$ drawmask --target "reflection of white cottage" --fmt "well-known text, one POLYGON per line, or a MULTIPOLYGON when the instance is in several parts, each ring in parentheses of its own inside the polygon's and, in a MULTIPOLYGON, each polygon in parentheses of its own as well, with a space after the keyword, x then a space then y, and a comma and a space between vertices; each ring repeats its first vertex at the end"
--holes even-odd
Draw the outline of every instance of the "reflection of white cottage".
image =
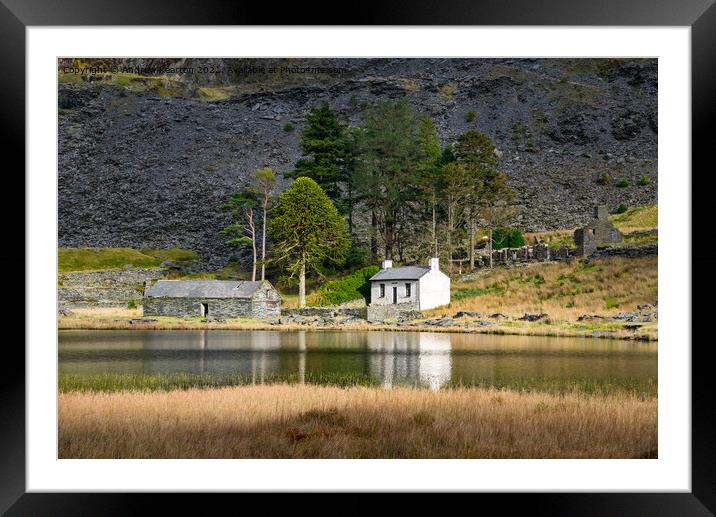
POLYGON ((428 266, 409 266, 393 268, 391 260, 385 260, 380 271, 370 278, 371 286, 371 297, 368 309, 368 320, 373 321, 380 321, 398 317, 403 312, 425 310, 449 304, 450 300, 450 278, 439 269, 439 258, 431 258, 428 266))
POLYGON ((451 336, 446 333, 383 332, 371 332, 366 335, 369 353, 368 371, 371 376, 382 383, 386 387, 392 387, 396 385, 424 385, 437 390, 451 381, 452 362, 451 357, 451 336))

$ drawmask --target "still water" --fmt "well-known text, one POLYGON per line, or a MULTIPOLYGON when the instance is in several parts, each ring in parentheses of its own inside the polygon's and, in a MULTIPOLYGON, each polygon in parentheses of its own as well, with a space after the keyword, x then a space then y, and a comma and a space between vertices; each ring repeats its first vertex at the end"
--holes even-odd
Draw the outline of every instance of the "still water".
POLYGON ((239 331, 220 330, 216 331, 69 331, 59 331, 59 372, 70 374, 120 373, 149 374, 184 373, 241 374, 260 382, 263 377, 282 375, 332 374, 367 375, 387 387, 398 385, 424 385, 437 388, 453 383, 475 382, 505 384, 517 379, 632 382, 655 381, 657 377, 657 345, 614 340, 417 332, 239 331))

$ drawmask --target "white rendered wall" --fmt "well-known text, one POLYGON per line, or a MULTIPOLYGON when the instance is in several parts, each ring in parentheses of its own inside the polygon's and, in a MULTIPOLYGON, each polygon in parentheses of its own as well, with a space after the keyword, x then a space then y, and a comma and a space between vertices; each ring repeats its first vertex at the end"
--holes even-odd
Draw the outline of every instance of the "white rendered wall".
POLYGON ((371 305, 389 305, 393 304, 393 287, 397 287, 397 303, 400 304, 412 303, 417 305, 418 295, 418 286, 416 281, 402 280, 396 280, 382 281, 379 280, 371 282, 371 305), (385 284, 385 296, 380 298, 380 284, 385 284), (410 297, 406 297, 406 284, 411 284, 411 289, 410 297))
POLYGON ((450 278, 439 270, 431 270, 419 279, 419 310, 424 310, 446 305, 450 303, 450 278))

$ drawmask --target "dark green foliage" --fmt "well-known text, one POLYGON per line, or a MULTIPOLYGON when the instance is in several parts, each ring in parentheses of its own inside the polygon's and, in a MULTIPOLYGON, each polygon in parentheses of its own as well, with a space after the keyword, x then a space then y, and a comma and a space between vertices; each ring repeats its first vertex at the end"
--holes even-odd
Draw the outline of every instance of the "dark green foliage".
POLYGON ((292 122, 288 122, 284 125, 283 129, 284 131, 289 132, 294 130, 294 125, 292 122))
POLYGON ((130 299, 127 304, 127 308, 130 309, 135 309, 137 306, 136 300, 132 299, 130 299))
POLYGON ((302 266, 318 271, 324 262, 330 262, 340 264, 344 263, 351 241, 346 229, 346 222, 326 194, 314 180, 302 176, 280 195, 278 203, 273 212, 274 216, 269 225, 270 232, 277 240, 275 251, 276 260, 288 262, 288 269, 293 273, 298 273, 302 266))
POLYGON ((332 200, 339 200, 341 196, 340 182, 344 180, 343 166, 346 156, 346 149, 345 128, 339 122, 328 104, 324 102, 319 106, 313 109, 307 117, 308 125, 303 129, 301 144, 302 158, 297 162, 294 170, 284 174, 288 178, 308 177, 315 181, 332 200))
POLYGON ((493 229, 492 235, 493 239, 493 249, 497 250, 504 248, 517 248, 525 245, 525 240, 521 230, 517 229, 501 228, 493 229))
POLYGON ((385 256, 393 259, 393 252, 401 236, 398 231, 415 212, 413 208, 418 196, 417 182, 420 166, 419 121, 408 99, 404 98, 396 101, 380 101, 365 113, 361 129, 356 135, 356 148, 359 158, 356 163, 355 178, 356 189, 365 201, 373 217, 375 231, 380 232, 385 248, 385 256))
POLYGON ((626 212, 628 209, 628 207, 624 204, 623 203, 619 205, 616 211, 617 214, 621 214, 626 212))
POLYGON ((643 175, 639 178, 638 185, 641 186, 645 186, 649 184, 650 184, 650 180, 647 175, 643 175))
POLYGON ((319 288, 312 301, 314 306, 322 306, 337 305, 363 297, 369 304, 370 300, 370 286, 368 279, 377 273, 381 269, 377 266, 369 266, 358 270, 338 280, 330 281, 319 288))
POLYGON ((628 180, 624 179, 622 179, 615 185, 620 188, 624 188, 629 186, 629 184, 628 180))
POLYGON ((476 113, 473 111, 469 111, 466 115, 466 122, 468 122, 469 123, 474 121, 476 117, 476 113))
POLYGON ((607 173, 603 173, 597 180, 597 184, 604 185, 608 185, 610 182, 610 177, 607 173))

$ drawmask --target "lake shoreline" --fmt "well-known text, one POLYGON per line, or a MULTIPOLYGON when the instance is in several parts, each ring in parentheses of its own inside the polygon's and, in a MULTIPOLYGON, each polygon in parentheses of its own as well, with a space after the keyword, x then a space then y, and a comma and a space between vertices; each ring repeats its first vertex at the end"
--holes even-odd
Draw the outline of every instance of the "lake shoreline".
POLYGON ((436 391, 410 388, 342 387, 279 384, 203 389, 160 391, 125 391, 110 393, 69 392, 59 394, 59 458, 656 458, 658 449, 657 398, 622 393, 606 395, 532 393, 484 388, 460 388, 436 391))
POLYGON ((387 323, 371 323, 364 321, 323 325, 311 323, 282 323, 242 318, 217 322, 207 322, 196 319, 187 319, 167 317, 137 318, 123 318, 108 316, 74 315, 68 316, 59 316, 58 321, 58 330, 255 330, 288 331, 304 330, 311 331, 384 331, 407 332, 437 332, 554 337, 593 338, 654 342, 658 341, 658 326, 655 322, 635 326, 627 323, 603 322, 563 322, 555 323, 519 321, 502 322, 498 320, 487 325, 471 326, 476 322, 464 320, 455 325, 428 325, 423 322, 387 323))

